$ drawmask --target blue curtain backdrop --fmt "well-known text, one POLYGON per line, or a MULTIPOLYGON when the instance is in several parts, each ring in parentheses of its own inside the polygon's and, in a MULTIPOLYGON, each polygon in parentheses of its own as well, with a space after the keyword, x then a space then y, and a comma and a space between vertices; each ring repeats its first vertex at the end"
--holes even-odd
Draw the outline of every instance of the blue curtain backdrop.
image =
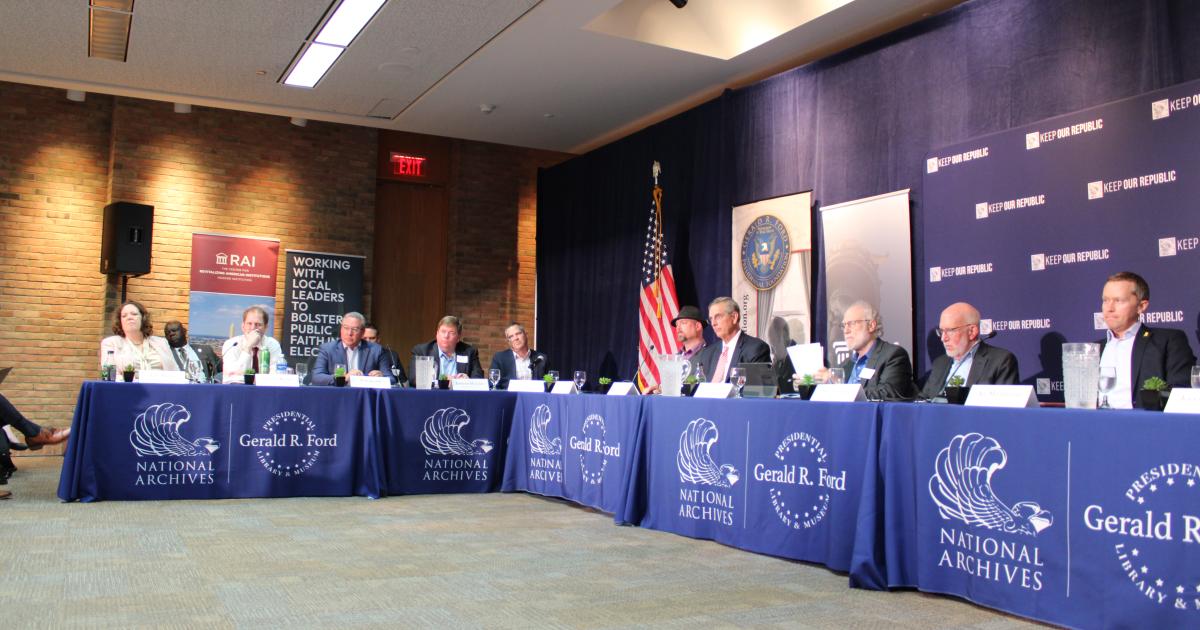
MULTIPOLYGON (((661 161, 666 241, 682 303, 700 305, 730 291, 730 206, 812 189, 817 205, 829 205, 904 188, 911 188, 915 268, 924 269, 921 193, 924 154, 934 148, 1200 77, 1200 2, 1181 0, 976 0, 838 55, 734 91, 628 137, 539 173, 537 232, 538 348, 549 353, 559 370, 587 369, 590 376, 631 377, 637 365, 637 296, 651 191, 650 162, 661 161)), ((824 286, 816 284, 815 337, 824 343, 824 286)), ((917 318, 923 313, 923 278, 914 279, 917 318)), ((922 339, 931 322, 917 320, 914 339, 922 339)))

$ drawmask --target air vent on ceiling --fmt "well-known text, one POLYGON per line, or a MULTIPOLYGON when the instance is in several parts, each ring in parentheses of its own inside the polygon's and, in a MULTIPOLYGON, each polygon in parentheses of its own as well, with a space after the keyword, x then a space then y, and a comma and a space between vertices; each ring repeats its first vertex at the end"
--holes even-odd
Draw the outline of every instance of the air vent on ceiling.
POLYGON ((89 0, 89 31, 88 56, 122 62, 126 62, 134 0, 89 0))

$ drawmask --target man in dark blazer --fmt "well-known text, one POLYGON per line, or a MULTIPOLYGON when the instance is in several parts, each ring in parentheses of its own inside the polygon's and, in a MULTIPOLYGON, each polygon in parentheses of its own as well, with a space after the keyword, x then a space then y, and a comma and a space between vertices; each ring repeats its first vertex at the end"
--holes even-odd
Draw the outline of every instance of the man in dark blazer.
POLYGON ((461 340, 461 321, 455 316, 448 315, 440 319, 435 339, 427 343, 415 345, 412 349, 413 363, 410 364, 411 384, 416 387, 415 357, 428 356, 434 359, 435 376, 449 375, 453 378, 484 378, 477 349, 461 340))
POLYGON ((697 357, 696 362, 703 367, 707 382, 719 383, 726 382, 729 376, 729 370, 741 363, 770 363, 770 347, 762 340, 741 332, 740 310, 734 300, 728 297, 718 297, 709 304, 709 321, 718 342, 704 348, 697 357))
POLYGON ((877 309, 865 301, 858 301, 850 306, 843 315, 842 327, 846 344, 853 354, 841 365, 847 383, 862 383, 867 398, 874 400, 912 400, 916 394, 913 378, 911 362, 907 353, 903 348, 880 339, 882 328, 877 309))
POLYGON ((962 376, 967 387, 977 384, 1017 384, 1019 380, 1018 365, 1015 356, 1009 351, 987 344, 980 339, 980 312, 968 303, 961 302, 950 305, 942 311, 937 331, 947 353, 934 360, 929 375, 921 392, 921 397, 927 400, 942 396, 949 379, 955 376, 962 376))
POLYGON ((346 375, 385 376, 395 384, 395 379, 391 371, 392 363, 389 355, 383 351, 382 346, 363 340, 365 318, 357 312, 349 312, 341 318, 339 339, 327 342, 320 347, 317 359, 312 372, 311 382, 315 385, 326 385, 333 384, 335 367, 340 364, 346 366, 346 375))
POLYGON ((394 377, 396 382, 401 384, 406 383, 408 379, 398 354, 388 346, 381 343, 380 339, 378 326, 374 323, 368 322, 364 328, 363 340, 374 344, 378 344, 382 347, 383 352, 391 363, 394 377))
POLYGON ((1107 396, 1111 406, 1119 408, 1140 407, 1137 393, 1144 381, 1157 376, 1176 388, 1190 386, 1190 371, 1196 360, 1185 333, 1174 329, 1152 328, 1140 323, 1140 317, 1149 306, 1149 284, 1138 274, 1131 272, 1120 272, 1108 278, 1102 292, 1102 314, 1108 330, 1105 338, 1101 340, 1101 366, 1115 366, 1117 375, 1116 386, 1107 396))
POLYGON ((529 348, 526 330, 521 324, 513 322, 505 330, 505 335, 510 348, 495 354, 489 368, 500 370, 500 379, 497 385, 497 389, 507 389, 510 379, 521 378, 538 380, 542 379, 548 369, 548 358, 546 354, 529 348))

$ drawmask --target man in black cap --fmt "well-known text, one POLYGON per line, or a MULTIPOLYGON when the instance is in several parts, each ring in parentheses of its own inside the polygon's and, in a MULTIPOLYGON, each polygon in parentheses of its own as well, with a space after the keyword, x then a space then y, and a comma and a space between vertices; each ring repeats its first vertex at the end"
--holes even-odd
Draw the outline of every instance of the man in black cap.
POLYGON ((691 361, 693 372, 696 367, 696 357, 705 346, 703 331, 707 324, 699 308, 695 306, 688 305, 681 308, 677 316, 671 321, 677 339, 683 348, 679 355, 691 361))

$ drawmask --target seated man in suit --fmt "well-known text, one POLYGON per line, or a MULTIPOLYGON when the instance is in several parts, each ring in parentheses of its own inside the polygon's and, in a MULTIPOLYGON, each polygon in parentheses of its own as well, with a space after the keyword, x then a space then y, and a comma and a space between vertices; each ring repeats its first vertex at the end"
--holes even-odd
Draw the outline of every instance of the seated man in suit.
POLYGON ((391 362, 394 379, 394 382, 401 384, 407 382, 407 376, 397 353, 388 346, 383 344, 378 340, 380 339, 378 326, 373 323, 369 322, 364 325, 363 340, 375 344, 379 344, 382 348, 383 352, 391 362))
POLYGON ((1017 384, 1019 380, 1017 360, 1011 352, 985 343, 981 340, 979 330, 980 312, 968 303, 961 302, 950 305, 941 312, 937 331, 947 353, 934 360, 927 380, 921 392, 921 397, 928 400, 942 395, 949 380, 956 376, 962 376, 966 387, 978 384, 1017 384))
MULTIPOLYGON (((31 450, 39 450, 45 446, 61 443, 67 440, 70 434, 71 428, 62 429, 50 427, 42 427, 29 420, 14 407, 4 396, 0 395, 0 428, 10 426, 25 435, 25 446, 31 450)), ((16 469, 9 455, 9 448, 8 439, 4 432, 0 430, 0 484, 6 484, 8 478, 16 469)), ((0 491, 0 500, 11 498, 11 493, 6 491, 0 491)))
MULTIPOLYGON (((880 339, 882 326, 877 310, 866 301, 857 301, 844 312, 842 326, 845 341, 852 354, 842 365, 847 384, 862 383, 866 397, 872 400, 911 400, 916 396, 911 363, 907 353, 903 348, 880 339)), ((823 380, 828 374, 824 370, 817 377, 823 380)))
POLYGON ((505 330, 505 335, 510 349, 499 352, 494 355, 489 368, 500 370, 500 379, 497 385, 497 389, 507 389, 510 379, 542 379, 548 368, 548 358, 545 354, 529 348, 526 330, 521 324, 513 322, 505 330))
POLYGON ((385 376, 395 384, 391 369, 392 365, 390 359, 381 346, 363 340, 365 317, 358 312, 350 312, 343 315, 340 325, 340 339, 327 342, 321 346, 312 373, 311 380, 314 385, 328 385, 334 383, 336 365, 344 365, 346 369, 346 376, 362 375, 375 376, 385 376))
MULTIPOLYGON (((439 321, 435 340, 414 346, 411 351, 415 361, 410 370, 411 379, 416 379, 415 358, 419 356, 433 357, 436 376, 447 375, 453 378, 482 378, 483 375, 477 349, 461 340, 461 322, 458 317, 447 315, 439 321)), ((414 380, 411 385, 416 385, 414 380)))
POLYGON ((1172 386, 1188 387, 1190 383, 1190 369, 1196 360, 1186 336, 1182 331, 1162 328, 1152 328, 1140 323, 1140 316, 1148 309, 1149 289, 1147 282, 1137 273, 1120 272, 1108 278, 1102 292, 1102 315, 1108 329, 1105 338, 1100 341, 1102 348, 1100 365, 1116 367, 1116 387, 1106 395, 1113 408, 1129 408, 1138 406, 1137 393, 1144 381, 1152 377, 1159 377, 1172 386))
POLYGON ((767 363, 771 362, 769 346, 761 339, 742 333, 740 309, 731 297, 718 297, 709 304, 709 322, 719 342, 706 347, 700 353, 694 361, 702 367, 709 382, 716 383, 727 382, 729 375, 729 370, 741 363, 767 363))

